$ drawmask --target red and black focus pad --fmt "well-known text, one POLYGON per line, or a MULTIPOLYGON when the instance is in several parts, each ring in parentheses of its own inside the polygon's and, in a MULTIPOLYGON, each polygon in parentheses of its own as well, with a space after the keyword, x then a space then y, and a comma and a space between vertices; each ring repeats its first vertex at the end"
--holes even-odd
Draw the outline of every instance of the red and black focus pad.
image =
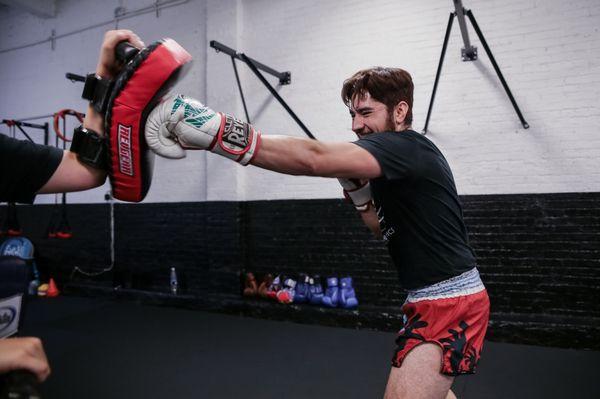
POLYGON ((123 68, 115 80, 108 102, 105 117, 105 130, 109 139, 109 174, 114 198, 125 201, 136 202, 142 201, 149 190, 152 178, 154 155, 147 146, 144 134, 145 126, 148 115, 179 79, 186 74, 191 64, 192 57, 187 51, 172 39, 163 39, 139 51, 123 68))

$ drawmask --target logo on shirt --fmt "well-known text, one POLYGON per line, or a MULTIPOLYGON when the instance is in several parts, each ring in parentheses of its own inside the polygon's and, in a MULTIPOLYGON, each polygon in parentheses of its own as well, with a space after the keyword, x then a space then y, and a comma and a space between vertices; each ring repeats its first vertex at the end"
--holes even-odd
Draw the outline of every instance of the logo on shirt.
POLYGON ((118 144, 119 171, 126 175, 133 176, 133 166, 131 136, 132 127, 119 124, 118 127, 118 132, 117 136, 118 144))
POLYGON ((388 227, 385 218, 382 206, 377 205, 376 210, 380 227, 382 233, 383 239, 385 242, 389 241, 395 232, 395 229, 392 227, 388 227))

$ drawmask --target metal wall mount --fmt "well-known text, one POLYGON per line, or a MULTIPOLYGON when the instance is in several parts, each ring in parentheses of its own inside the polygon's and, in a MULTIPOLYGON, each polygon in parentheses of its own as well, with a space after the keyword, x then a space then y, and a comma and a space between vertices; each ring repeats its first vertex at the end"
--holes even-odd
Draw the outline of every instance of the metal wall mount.
POLYGON ((471 10, 463 9, 462 0, 453 0, 456 12, 450 13, 436 75, 425 124, 423 134, 427 133, 430 118, 437 89, 450 34, 454 17, 458 19, 464 46, 461 50, 461 57, 463 61, 472 61, 477 60, 477 48, 471 45, 465 19, 465 15, 468 17, 491 62, 496 73, 503 86, 524 129, 528 129, 529 125, 524 118, 500 69, 482 32, 477 23, 471 10))
POLYGON ((315 140, 315 137, 273 87, 266 79, 260 70, 278 78, 281 85, 286 85, 291 83, 291 71, 280 72, 241 53, 219 42, 213 40, 208 44, 217 51, 229 55, 231 58, 237 83, 240 93, 246 116, 247 122, 251 123, 248 113, 244 96, 239 77, 235 60, 242 60, 277 100, 300 127, 308 137, 315 140))
POLYGON ((47 122, 43 124, 36 124, 24 122, 19 120, 3 119, 0 124, 4 124, 13 129, 16 128, 31 142, 35 142, 23 128, 24 127, 42 130, 44 133, 44 144, 48 146, 49 140, 49 125, 47 122))

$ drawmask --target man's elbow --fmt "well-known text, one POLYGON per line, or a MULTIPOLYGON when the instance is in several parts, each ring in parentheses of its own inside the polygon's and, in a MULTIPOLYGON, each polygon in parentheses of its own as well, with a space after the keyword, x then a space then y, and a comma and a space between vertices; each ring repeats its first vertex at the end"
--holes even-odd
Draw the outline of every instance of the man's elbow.
POLYGON ((101 186, 105 183, 107 176, 107 172, 105 171, 97 170, 93 170, 87 183, 87 187, 83 188, 82 189, 82 190, 86 190, 96 188, 101 186))
POLYGON ((105 182, 107 177, 107 172, 102 170, 96 169, 86 165, 83 165, 85 169, 81 170, 77 173, 71 176, 73 179, 69 185, 69 183, 62 189, 66 192, 86 191, 92 189, 102 186, 105 182))
POLYGON ((319 174, 320 168, 318 163, 314 156, 312 156, 308 158, 303 160, 303 164, 302 168, 304 172, 303 174, 310 176, 318 176, 319 174))

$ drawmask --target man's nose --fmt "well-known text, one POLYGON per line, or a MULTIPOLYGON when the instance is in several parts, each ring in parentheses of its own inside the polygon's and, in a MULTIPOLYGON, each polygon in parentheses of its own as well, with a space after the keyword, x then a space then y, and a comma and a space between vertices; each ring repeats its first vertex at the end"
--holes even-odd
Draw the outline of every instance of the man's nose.
POLYGON ((355 115, 352 121, 352 130, 356 133, 358 133, 362 131, 364 127, 364 123, 363 118, 359 115, 355 115))

